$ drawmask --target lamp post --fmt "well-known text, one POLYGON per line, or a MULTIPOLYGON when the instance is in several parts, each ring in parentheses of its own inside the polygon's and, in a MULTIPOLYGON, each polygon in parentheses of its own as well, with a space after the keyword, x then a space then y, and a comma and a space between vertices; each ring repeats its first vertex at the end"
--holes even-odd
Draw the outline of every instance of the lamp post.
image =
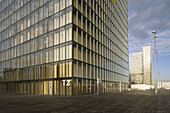
POLYGON ((156 95, 158 91, 157 84, 158 86, 157 81, 157 55, 156 42, 156 38, 159 36, 157 35, 156 34, 157 31, 156 30, 151 32, 154 33, 154 45, 155 59, 155 93, 156 95))
POLYGON ((159 81, 158 79, 159 83, 158 81, 159 85, 159 90, 161 88, 160 75, 160 69, 158 67, 158 73, 159 81))

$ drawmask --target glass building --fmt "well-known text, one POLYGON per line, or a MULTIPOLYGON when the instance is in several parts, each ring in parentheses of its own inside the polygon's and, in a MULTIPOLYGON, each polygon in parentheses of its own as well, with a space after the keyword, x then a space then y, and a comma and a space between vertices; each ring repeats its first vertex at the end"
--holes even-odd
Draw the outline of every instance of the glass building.
POLYGON ((128 85, 128 31, 127 8, 127 0, 118 0, 117 2, 113 2, 113 0, 0 0, 0 92, 5 92, 22 94, 59 95, 72 95, 93 94, 97 94, 97 78, 101 79, 101 88, 103 93, 119 90, 121 84, 122 90, 126 89, 128 85))
POLYGON ((152 55, 151 46, 144 46, 146 47, 142 47, 142 52, 132 53, 129 55, 129 79, 131 84, 141 84, 152 85, 152 55))

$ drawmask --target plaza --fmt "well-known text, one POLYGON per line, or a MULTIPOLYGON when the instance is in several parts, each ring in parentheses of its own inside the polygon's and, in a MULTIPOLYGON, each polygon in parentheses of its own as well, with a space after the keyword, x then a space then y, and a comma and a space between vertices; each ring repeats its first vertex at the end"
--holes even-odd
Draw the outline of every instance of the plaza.
POLYGON ((65 96, 61 96, 39 95, 19 95, 13 94, 8 95, 0 93, 0 106, 1 112, 31 112, 41 112, 62 113, 94 113, 92 112, 101 113, 132 113, 130 112, 137 113, 169 113, 170 111, 170 90, 161 89, 156 96, 154 93, 154 90, 139 91, 135 90, 129 91, 124 91, 121 93, 117 92, 104 94, 102 95, 93 95, 65 96))

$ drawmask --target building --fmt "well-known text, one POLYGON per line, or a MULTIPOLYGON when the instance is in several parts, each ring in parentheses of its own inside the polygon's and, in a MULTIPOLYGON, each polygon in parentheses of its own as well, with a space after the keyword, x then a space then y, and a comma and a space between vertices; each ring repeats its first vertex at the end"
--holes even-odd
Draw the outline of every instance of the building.
POLYGON ((139 53, 134 53, 129 55, 129 68, 130 80, 132 84, 142 84, 143 82, 143 53, 141 52, 137 52, 139 53))
POLYGON ((170 89, 170 81, 160 81, 162 82, 158 82, 158 88, 161 88, 170 89))
POLYGON ((129 71, 130 83, 133 84, 142 84, 151 85, 152 83, 152 73, 151 75, 152 69, 152 59, 151 50, 151 46, 146 46, 141 49, 144 51, 136 53, 131 53, 129 56, 129 71))
POLYGON ((70 95, 93 94, 97 93, 97 83, 97 79, 102 80, 101 84, 103 93, 119 90, 119 83, 120 81, 122 90, 127 88, 128 80, 128 35, 127 4, 127 0, 120 0, 114 3, 112 0, 20 0, 22 1, 14 0, 0 0, 0 16, 0 28, 0 92, 6 92, 24 94, 39 94, 44 95, 48 94, 61 95, 70 95))

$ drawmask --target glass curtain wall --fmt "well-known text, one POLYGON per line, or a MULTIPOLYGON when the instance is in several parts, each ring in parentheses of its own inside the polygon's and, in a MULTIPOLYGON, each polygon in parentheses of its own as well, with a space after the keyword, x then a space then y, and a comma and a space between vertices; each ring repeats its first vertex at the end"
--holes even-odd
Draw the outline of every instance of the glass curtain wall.
POLYGON ((0 92, 6 92, 24 94, 58 95, 72 95, 93 94, 97 94, 97 77, 102 81, 102 92, 118 91, 121 85, 122 89, 126 89, 128 82, 128 44, 127 21, 127 0, 119 1, 112 3, 112 0, 26 0, 22 1, 14 0, 0 0, 0 15, 4 15, 0 17, 0 92))
POLYGON ((13 0, 0 0, 0 15, 5 15, 0 17, 0 92, 5 92, 25 94, 36 94, 47 95, 45 94, 54 95, 72 95, 72 0, 27 0, 23 1, 13 0))

